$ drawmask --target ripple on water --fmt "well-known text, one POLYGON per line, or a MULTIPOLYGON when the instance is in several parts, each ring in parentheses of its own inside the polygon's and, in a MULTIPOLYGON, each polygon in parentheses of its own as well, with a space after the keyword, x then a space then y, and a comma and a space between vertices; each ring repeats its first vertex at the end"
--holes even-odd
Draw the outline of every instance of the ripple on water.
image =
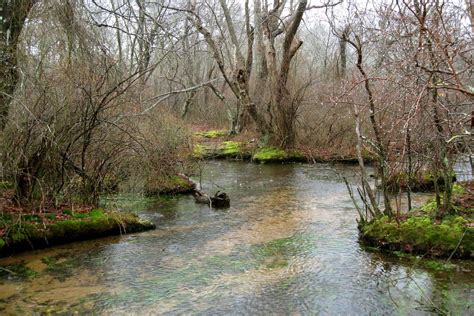
POLYGON ((210 192, 224 189, 231 196, 232 204, 228 210, 212 210, 205 206, 195 204, 192 197, 185 196, 164 200, 151 200, 132 205, 143 216, 156 221, 159 228, 155 231, 72 244, 0 260, 1 265, 23 262, 38 273, 34 278, 17 281, 0 279, 0 313, 21 314, 28 311, 44 312, 48 311, 87 312, 114 314, 143 313, 157 314, 332 314, 426 314, 435 305, 454 314, 465 314, 472 310, 474 277, 471 272, 474 267, 471 263, 463 263, 458 270, 448 272, 427 270, 417 266, 415 262, 364 251, 357 241, 356 213, 336 171, 353 180, 354 168, 349 166, 309 165, 259 165, 223 162, 213 162, 205 166, 204 189, 210 192), (43 257, 56 258, 45 266, 43 257))

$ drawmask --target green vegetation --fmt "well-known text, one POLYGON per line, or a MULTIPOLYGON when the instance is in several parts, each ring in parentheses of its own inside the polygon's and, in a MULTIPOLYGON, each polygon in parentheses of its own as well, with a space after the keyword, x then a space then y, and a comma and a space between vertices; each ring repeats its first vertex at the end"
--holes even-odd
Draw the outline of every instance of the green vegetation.
POLYGON ((195 184, 185 178, 181 176, 175 175, 177 176, 163 177, 157 177, 149 180, 146 185, 145 191, 145 195, 149 196, 153 196, 163 194, 184 194, 193 192, 195 188, 195 184))
POLYGON ((9 190, 14 189, 14 185, 10 182, 4 181, 0 181, 0 191, 9 190))
POLYGON ((207 138, 214 138, 223 137, 228 135, 228 132, 225 130, 209 130, 211 131, 200 132, 196 132, 195 135, 207 138))
POLYGON ((455 270, 457 266, 454 264, 447 262, 439 260, 423 260, 422 262, 422 266, 429 269, 433 270, 442 271, 448 271, 455 270))
POLYGON ((238 256, 232 257, 234 256, 220 255, 216 255, 207 258, 205 263, 207 268, 209 268, 216 273, 241 273, 253 269, 257 268, 258 266, 257 262, 251 258, 246 259, 238 256))
POLYGON ((368 223, 361 228, 362 238, 366 241, 381 248, 389 250, 428 254, 432 256, 448 256, 455 251, 454 257, 471 257, 474 250, 474 228, 467 227, 468 222, 464 217, 454 215, 445 217, 441 222, 436 222, 432 217, 426 216, 418 216, 408 217, 406 220, 398 222, 394 219, 390 219, 386 216, 374 220, 368 223))
MULTIPOLYGON (((463 203, 456 203, 456 200, 462 199, 464 195, 469 195, 468 193, 462 185, 458 183, 454 183, 452 190, 455 203, 452 206, 452 212, 455 214, 471 217, 474 213, 473 214, 474 209, 468 205, 466 205, 463 203)), ((415 213, 421 213, 426 215, 435 216, 436 210, 437 212, 437 207, 435 198, 431 198, 423 205, 419 208, 412 211, 415 213)), ((441 205, 443 202, 443 196, 441 196, 440 199, 441 205)))
POLYGON ((52 222, 42 218, 31 217, 29 221, 16 219, 12 216, 10 221, 4 221, 0 223, 0 229, 5 231, 0 244, 0 255, 6 254, 18 250, 36 248, 40 248, 51 245, 115 234, 140 231, 152 229, 156 226, 149 221, 141 220, 136 214, 130 213, 107 212, 101 209, 94 209, 88 212, 74 212, 60 220, 52 222))
POLYGON ((222 142, 215 142, 207 144, 195 144, 193 151, 193 157, 200 159, 250 159, 251 156, 250 149, 246 143, 234 141, 226 141, 222 142))
POLYGON ((222 154, 228 156, 237 156, 241 154, 241 145, 243 145, 239 142, 233 141, 226 141, 222 143, 223 147, 222 150, 222 154))
POLYGON ((304 155, 297 151, 291 150, 293 151, 287 151, 274 147, 264 147, 257 150, 254 154, 252 158, 255 162, 265 163, 274 162, 302 162, 306 161, 304 155))
MULTIPOLYGON (((469 258, 474 256, 474 214, 473 210, 474 198, 471 193, 474 185, 473 182, 455 183, 452 188, 452 208, 440 218, 435 198, 430 199, 422 206, 412 210, 407 214, 396 217, 390 217, 386 215, 373 219, 366 223, 362 222, 359 226, 362 241, 367 245, 393 251, 399 254, 400 252, 421 254, 436 257, 448 257, 469 258)), ((441 195, 440 200, 440 206, 444 203, 441 195)))
POLYGON ((200 144, 196 144, 195 146, 194 144, 192 155, 193 158, 201 159, 205 159, 206 158, 206 154, 207 148, 204 146, 200 144))
POLYGON ((34 278, 37 274, 37 272, 36 272, 23 264, 24 263, 18 263, 20 264, 15 264, 4 266, 0 266, 0 280, 6 278, 10 280, 17 281, 21 281, 30 280, 34 278))
MULTIPOLYGON (((414 266, 424 268, 429 270, 442 271, 451 271, 457 269, 458 267, 457 265, 446 261, 442 259, 430 259, 419 256, 402 251, 393 251, 392 254, 401 259, 406 263, 414 267, 414 266)), ((378 248, 374 248, 373 247, 374 251, 378 251, 378 248)))
POLYGON ((251 254, 257 259, 260 264, 264 264, 266 268, 272 269, 285 267, 288 266, 290 258, 311 250, 314 246, 314 237, 307 234, 297 234, 285 238, 275 239, 265 243, 256 244, 251 247, 251 254))
MULTIPOLYGON (((413 192, 422 192, 433 191, 435 187, 435 181, 442 189, 444 186, 444 178, 440 175, 436 176, 431 172, 420 172, 411 177, 410 190, 413 192)), ((387 186, 390 191, 394 192, 398 191, 399 188, 403 190, 407 190, 408 186, 408 175, 403 172, 393 175, 388 179, 387 186)), ((457 179, 453 171, 452 174, 452 180, 454 181, 457 179)))

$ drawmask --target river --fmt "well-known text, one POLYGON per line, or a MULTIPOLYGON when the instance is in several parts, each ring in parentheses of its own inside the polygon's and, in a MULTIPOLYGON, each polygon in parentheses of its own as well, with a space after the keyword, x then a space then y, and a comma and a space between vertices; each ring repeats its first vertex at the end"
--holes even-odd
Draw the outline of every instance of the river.
POLYGON ((358 242, 357 215, 339 174, 354 182, 355 167, 320 164, 263 165, 220 161, 205 163, 202 182, 205 191, 223 190, 231 196, 231 208, 224 210, 213 210, 204 205, 195 204, 191 196, 155 199, 122 196, 108 199, 124 210, 132 210, 157 223, 157 229, 149 232, 85 241, 17 255, 0 259, 0 266, 22 263, 33 272, 30 278, 4 277, 0 279, 0 314, 46 313, 51 312, 109 314, 219 314, 338 315, 397 314, 422 315, 434 313, 472 314, 474 297, 474 264, 470 261, 454 261, 449 271, 436 269, 436 261, 430 261, 432 268, 427 268, 423 261, 397 257, 366 250, 358 242))

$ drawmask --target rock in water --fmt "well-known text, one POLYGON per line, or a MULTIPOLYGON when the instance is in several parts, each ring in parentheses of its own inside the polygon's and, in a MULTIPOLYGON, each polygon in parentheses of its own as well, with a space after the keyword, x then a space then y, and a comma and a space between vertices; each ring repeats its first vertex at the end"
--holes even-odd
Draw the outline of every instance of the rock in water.
POLYGON ((228 195, 224 192, 219 192, 218 190, 214 196, 215 197, 211 197, 212 206, 216 208, 225 208, 230 207, 230 199, 228 195))

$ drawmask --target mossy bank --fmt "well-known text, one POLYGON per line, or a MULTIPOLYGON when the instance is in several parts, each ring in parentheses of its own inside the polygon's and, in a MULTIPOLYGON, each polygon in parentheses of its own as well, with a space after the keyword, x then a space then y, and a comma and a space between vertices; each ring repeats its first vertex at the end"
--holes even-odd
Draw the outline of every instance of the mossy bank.
POLYGON ((473 203, 474 199, 471 192, 473 186, 471 182, 469 190, 459 185, 455 186, 452 211, 441 219, 435 218, 436 204, 434 200, 430 200, 421 207, 397 218, 381 217, 359 226, 360 232, 360 238, 363 244, 385 250, 417 254, 433 257, 474 258, 474 210, 473 203))
POLYGON ((43 248, 55 245, 113 235, 137 232, 154 229, 156 225, 151 222, 141 219, 135 214, 110 211, 105 211, 101 209, 94 209, 86 212, 75 212, 71 210, 65 210, 60 213, 50 213, 22 215, 5 213, 1 214, 0 229, 0 256, 4 256, 10 254, 26 250, 30 250, 43 248))
POLYGON ((195 145, 193 151, 193 158, 206 160, 211 159, 222 159, 245 160, 250 160, 252 156, 252 148, 251 144, 245 142, 231 141, 223 141, 221 142, 200 143, 195 145))
POLYGON ((194 192, 195 188, 195 184, 186 177, 182 175, 175 175, 177 176, 157 177, 153 177, 147 180, 144 191, 146 196, 172 195, 179 194, 189 194, 194 192))
MULTIPOLYGON (((345 163, 352 164, 359 163, 355 155, 344 155, 341 153, 317 153, 311 150, 298 148, 299 149, 284 149, 273 146, 263 144, 254 138, 242 136, 234 136, 223 130, 212 130, 208 131, 195 132, 195 135, 192 158, 203 160, 221 159, 234 160, 244 160, 259 163, 290 163, 294 162, 311 163, 345 163)), ((368 153, 364 153, 364 161, 373 163, 374 159, 368 153)))

